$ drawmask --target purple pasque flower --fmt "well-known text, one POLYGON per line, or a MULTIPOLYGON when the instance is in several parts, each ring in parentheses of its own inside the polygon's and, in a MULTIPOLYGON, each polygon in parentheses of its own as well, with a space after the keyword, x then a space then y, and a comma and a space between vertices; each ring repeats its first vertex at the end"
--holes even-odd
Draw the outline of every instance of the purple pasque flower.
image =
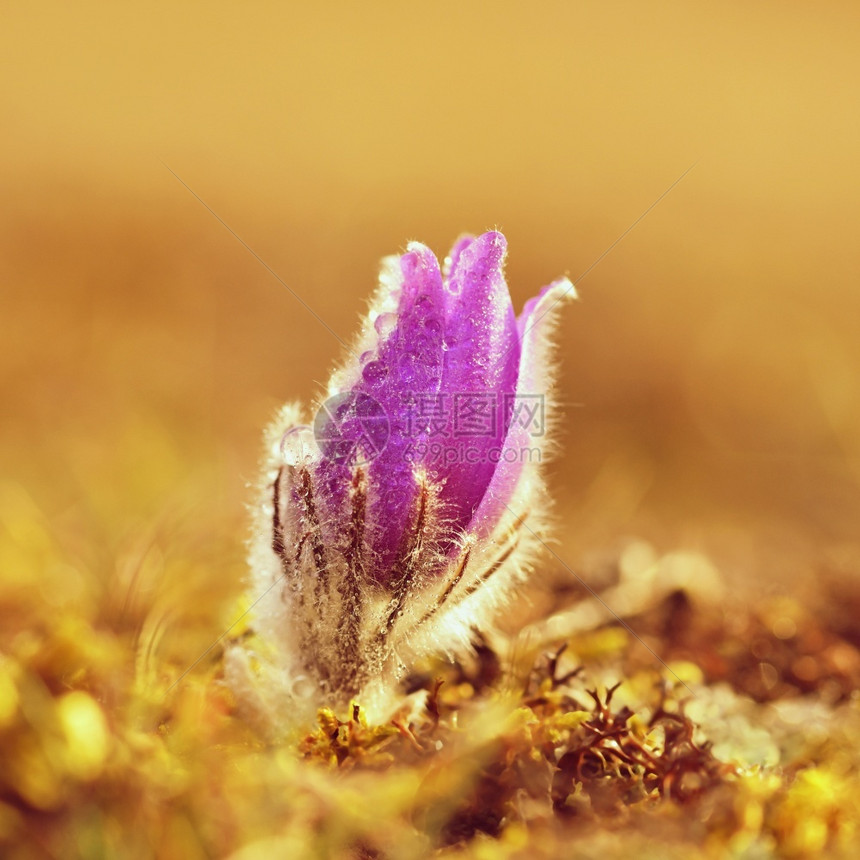
POLYGON ((431 250, 413 242, 403 256, 384 261, 381 283, 362 331, 343 366, 335 372, 310 428, 295 405, 284 408, 268 431, 265 470, 251 556, 256 644, 230 650, 226 670, 240 698, 275 726, 299 706, 346 705, 352 697, 381 714, 406 664, 429 649, 455 654, 469 648, 473 629, 486 626, 528 571, 544 528, 545 492, 540 473, 553 377, 548 335, 561 299, 576 294, 566 278, 545 287, 516 317, 503 274, 507 243, 500 232, 459 239, 441 269, 431 250))

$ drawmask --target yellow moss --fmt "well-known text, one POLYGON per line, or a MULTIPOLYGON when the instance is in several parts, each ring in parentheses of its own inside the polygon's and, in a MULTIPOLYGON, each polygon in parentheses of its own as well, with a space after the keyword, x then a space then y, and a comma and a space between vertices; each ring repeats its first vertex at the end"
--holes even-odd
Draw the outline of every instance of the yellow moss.
POLYGON ((11 661, 0 654, 0 730, 11 723, 15 718, 18 710, 19 698, 11 661))
MULTIPOLYGON (((174 585, 172 605, 154 584, 136 594, 134 625, 119 613, 125 601, 106 594, 103 602, 46 604, 35 589, 14 590, 0 660, 0 792, 0 855, 12 840, 28 847, 47 837, 43 852, 64 857, 73 844, 95 856, 259 856, 282 848, 292 856, 512 858, 559 856, 576 844, 586 856, 615 857, 643 838, 642 856, 683 857, 770 854, 793 857, 850 851, 859 819, 853 774, 860 766, 860 704, 829 705, 797 698, 783 711, 759 703, 728 683, 713 685, 707 663, 666 651, 668 667, 690 687, 641 661, 641 648, 622 627, 610 627, 575 637, 561 660, 554 642, 521 672, 490 688, 470 667, 428 666, 427 677, 444 676, 432 711, 403 711, 394 722, 371 723, 358 702, 345 720, 324 707, 304 735, 271 747, 235 714, 232 694, 221 682, 218 647, 174 685, 216 635, 192 588, 174 585), (762 748, 775 766, 734 768, 762 748), (727 744, 715 727, 723 725, 739 735, 727 744), (49 837, 38 828, 48 812, 53 823, 49 837), (687 714, 702 721, 694 741, 687 714), (562 680, 581 661, 583 675, 562 680), (704 743, 712 739, 726 765, 704 743)), ((0 537, 0 557, 37 564, 61 579, 65 568, 37 510, 24 510, 0 537)), ((785 600, 767 609, 765 633, 785 647, 810 618, 785 600)), ((163 549, 140 568, 146 578, 197 570, 163 549)), ((75 562, 89 596, 100 594, 97 578, 75 562)), ((856 655, 849 642, 839 642, 840 665, 849 670, 856 655)), ((726 633, 722 656, 750 650, 726 633)), ((220 618, 235 597, 212 603, 212 618, 220 618)))
POLYGON ((67 766, 71 774, 79 779, 89 781, 98 776, 106 760, 109 749, 109 732, 105 715, 97 703, 85 692, 75 691, 62 696, 57 703, 57 713, 68 744, 67 753, 67 766))
POLYGON ((704 679, 704 675, 701 667, 689 661, 673 661, 667 664, 667 670, 665 674, 666 679, 672 682, 677 682, 692 685, 697 685, 703 683, 704 679))
POLYGON ((821 853, 825 848, 835 846, 846 847, 855 835, 860 811, 860 803, 857 796, 856 772, 847 773, 836 770, 831 764, 802 770, 797 775, 773 813, 773 826, 780 838, 785 852, 792 856, 821 853))
POLYGON ((611 626, 590 633, 577 636, 571 643, 571 649, 584 663, 619 654, 629 643, 629 633, 622 627, 611 626))
POLYGON ((568 711, 552 718, 552 725, 561 729, 575 729, 580 727, 590 716, 590 712, 581 710, 575 711, 568 711))

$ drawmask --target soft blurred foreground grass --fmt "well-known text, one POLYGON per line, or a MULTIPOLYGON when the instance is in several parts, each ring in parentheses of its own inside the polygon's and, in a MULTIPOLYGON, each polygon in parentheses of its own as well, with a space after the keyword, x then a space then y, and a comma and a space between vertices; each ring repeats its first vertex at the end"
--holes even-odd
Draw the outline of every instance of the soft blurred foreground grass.
MULTIPOLYGON (((192 468, 183 480, 169 470, 182 442, 149 427, 146 445, 136 446, 135 474, 175 484, 164 508, 130 481, 120 502, 112 475, 125 472, 123 448, 107 453, 90 474, 91 492, 61 516, 50 518, 18 482, 0 484, 0 846, 5 857, 220 857, 489 858, 636 856, 672 857, 852 855, 860 819, 856 789, 860 742, 860 658, 855 643, 830 629, 828 619, 783 596, 755 607, 729 592, 709 559, 694 553, 659 554, 646 542, 631 543, 613 562, 614 583, 604 595, 638 633, 601 618, 596 602, 581 601, 511 640, 500 635, 464 666, 428 665, 409 680, 414 696, 389 724, 368 727, 359 709, 341 716, 321 711, 318 725, 299 726, 287 741, 272 746, 246 725, 220 675, 221 636, 239 614, 241 515, 217 515, 192 468)), ((556 591, 556 609, 570 600, 556 591)))
POLYGON ((2 486, 0 702, 0 844, 6 857, 425 857, 555 857, 572 849, 581 857, 644 856, 851 856, 860 819, 856 789, 860 727, 860 656, 856 647, 788 598, 752 610, 721 592, 712 568, 707 588, 701 588, 703 559, 692 555, 657 558, 645 543, 631 548, 620 567, 644 564, 651 573, 647 598, 623 574, 612 599, 628 608, 640 641, 615 622, 565 636, 566 651, 535 636, 503 640, 482 648, 476 661, 461 666, 429 665, 409 682, 424 692, 386 725, 368 726, 358 708, 349 714, 320 713, 319 725, 299 726, 287 741, 271 746, 246 726, 219 674, 220 646, 205 650, 230 623, 236 595, 210 578, 206 563, 231 543, 198 522, 139 535, 114 557, 112 576, 99 575, 98 560, 71 553, 67 538, 88 544, 93 536, 51 527, 20 486, 2 486), (664 655, 662 667, 648 648, 664 655))

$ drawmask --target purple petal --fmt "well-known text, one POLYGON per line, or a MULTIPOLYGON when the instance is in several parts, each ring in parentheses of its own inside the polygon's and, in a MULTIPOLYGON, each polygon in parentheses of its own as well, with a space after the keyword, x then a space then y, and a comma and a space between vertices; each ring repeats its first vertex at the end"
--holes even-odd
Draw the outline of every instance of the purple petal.
POLYGON ((361 381, 354 389, 370 395, 378 402, 389 421, 388 443, 369 466, 369 496, 371 500, 369 542, 377 557, 376 567, 382 580, 400 551, 400 545, 408 524, 417 487, 410 447, 421 441, 421 434, 416 434, 411 403, 415 398, 435 397, 441 381, 443 352, 444 300, 442 279, 437 260, 431 251, 419 243, 412 243, 400 262, 403 282, 397 315, 382 315, 375 323, 381 339, 377 354, 364 367, 361 381))
POLYGON ((515 317, 503 272, 507 241, 499 232, 488 232, 471 241, 461 240, 452 252, 451 272, 445 284, 445 350, 440 393, 450 416, 442 441, 449 456, 429 465, 432 476, 445 483, 440 495, 454 528, 466 527, 485 491, 495 468, 489 451, 500 446, 506 434, 504 406, 505 396, 515 392, 519 357, 519 346, 515 317))
POLYGON ((457 268, 459 259, 462 252, 475 241, 475 236, 464 234, 457 239, 445 260, 443 270, 443 276, 446 283, 450 280, 451 273, 457 268))
POLYGON ((443 347, 444 301, 442 278, 436 258, 429 249, 415 242, 399 260, 401 278, 396 312, 382 313, 374 319, 377 345, 360 356, 361 371, 318 435, 335 440, 317 465, 316 476, 329 529, 323 528, 327 539, 337 544, 340 540, 338 524, 348 520, 348 490, 355 465, 349 454, 354 451, 368 475, 369 522, 366 536, 373 559, 368 566, 378 581, 385 582, 401 548, 401 543, 407 528, 416 491, 413 463, 407 446, 415 444, 409 398, 435 396, 441 380, 443 347))
MULTIPOLYGON (((576 294, 570 280, 563 278, 542 289, 538 296, 528 301, 518 320, 518 328, 522 335, 521 353, 516 394, 524 402, 533 395, 547 399, 552 380, 547 332, 555 323, 555 316, 564 298, 573 298, 576 294)), ((502 453, 485 493, 469 526, 469 531, 478 537, 487 537, 506 512, 520 481, 524 465, 529 462, 527 452, 536 448, 540 451, 540 438, 535 438, 535 428, 530 422, 522 420, 515 412, 502 447, 502 453)), ((517 516, 524 511, 513 511, 517 516)))

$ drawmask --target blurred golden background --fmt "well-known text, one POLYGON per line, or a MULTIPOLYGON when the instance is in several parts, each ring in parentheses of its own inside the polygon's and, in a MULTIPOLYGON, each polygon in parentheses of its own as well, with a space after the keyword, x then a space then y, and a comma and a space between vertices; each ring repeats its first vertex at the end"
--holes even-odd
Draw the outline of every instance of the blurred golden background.
POLYGON ((680 546, 707 551, 729 579, 813 598, 826 580, 854 590, 860 571, 860 98, 860 16, 855 3, 658 3, 200 4, 152 3, 141 10, 107 4, 19 4, 5 9, 0 42, 2 363, 0 514, 11 537, 1 558, 6 586, 41 587, 40 552, 54 568, 48 601, 114 600, 123 611, 141 560, 171 577, 229 594, 240 588, 248 481, 255 478, 260 432, 276 404, 311 399, 341 353, 337 341, 170 172, 174 172, 345 340, 374 285, 379 258, 418 238, 442 256, 458 234, 500 227, 509 239, 509 280, 517 308, 548 280, 588 272, 562 325, 563 453, 552 470, 560 556, 588 577, 602 554, 633 534, 666 549, 680 546), (694 163, 695 167, 593 268, 589 267, 694 163))

